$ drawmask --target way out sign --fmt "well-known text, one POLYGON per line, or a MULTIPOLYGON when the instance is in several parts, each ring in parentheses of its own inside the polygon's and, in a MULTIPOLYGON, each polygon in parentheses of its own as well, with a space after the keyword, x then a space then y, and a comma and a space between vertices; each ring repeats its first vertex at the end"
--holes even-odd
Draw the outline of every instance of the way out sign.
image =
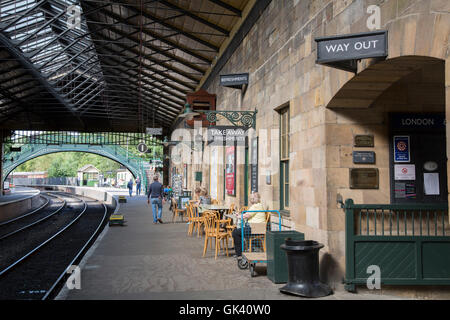
POLYGON ((368 58, 384 58, 388 55, 387 36, 387 31, 375 31, 355 34, 351 34, 329 37, 321 37, 315 38, 317 45, 317 58, 316 63, 325 65, 352 72, 356 72, 357 68, 357 60, 368 58))
POLYGON ((137 147, 138 151, 142 153, 146 153, 148 149, 148 146, 144 143, 142 142, 138 144, 137 147))

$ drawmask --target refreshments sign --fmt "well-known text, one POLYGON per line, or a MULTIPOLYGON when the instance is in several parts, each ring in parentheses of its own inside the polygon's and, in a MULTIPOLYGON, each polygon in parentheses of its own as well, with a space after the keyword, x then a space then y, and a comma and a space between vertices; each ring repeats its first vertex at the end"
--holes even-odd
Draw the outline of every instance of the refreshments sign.
POLYGON ((249 73, 242 73, 240 74, 236 74, 220 75, 220 85, 223 86, 234 88, 242 89, 243 85, 248 85, 249 81, 249 73))

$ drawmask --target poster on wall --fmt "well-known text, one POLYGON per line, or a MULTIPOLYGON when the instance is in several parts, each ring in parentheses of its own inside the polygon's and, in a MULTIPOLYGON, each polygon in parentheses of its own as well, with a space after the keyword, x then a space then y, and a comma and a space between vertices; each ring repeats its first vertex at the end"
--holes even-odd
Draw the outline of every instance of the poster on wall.
POLYGON ((398 163, 401 162, 410 162, 410 137, 408 136, 395 136, 393 137, 394 141, 394 162, 398 163))
POLYGON ((400 199, 415 199, 416 197, 416 192, 415 183, 413 182, 408 183, 402 182, 395 182, 394 194, 395 198, 400 199))
POLYGON ((411 165, 394 165, 394 170, 395 180, 416 180, 415 171, 415 165, 413 164, 411 165))
POLYGON ((424 173, 424 189, 425 195, 440 195, 439 182, 439 173, 424 173))
POLYGON ((218 168, 219 163, 218 162, 219 155, 218 154, 219 151, 217 147, 213 147, 211 150, 210 159, 210 195, 212 199, 218 199, 218 168))
POLYGON ((227 147, 226 148, 226 171, 225 175, 226 183, 226 191, 227 195, 230 195, 235 196, 235 192, 236 164, 236 147, 234 146, 229 146, 227 147))

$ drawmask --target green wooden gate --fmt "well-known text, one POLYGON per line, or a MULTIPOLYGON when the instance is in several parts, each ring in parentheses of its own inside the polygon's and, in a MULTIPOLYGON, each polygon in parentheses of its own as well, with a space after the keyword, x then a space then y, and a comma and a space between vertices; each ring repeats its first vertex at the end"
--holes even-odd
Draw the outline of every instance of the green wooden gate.
POLYGON ((358 284, 366 285, 368 277, 372 275, 368 270, 368 266, 375 265, 380 268, 381 284, 392 285, 450 285, 450 231, 447 204, 414 204, 362 205, 354 204, 352 199, 348 199, 343 206, 346 217, 346 268, 344 281, 346 290, 355 292, 358 284))

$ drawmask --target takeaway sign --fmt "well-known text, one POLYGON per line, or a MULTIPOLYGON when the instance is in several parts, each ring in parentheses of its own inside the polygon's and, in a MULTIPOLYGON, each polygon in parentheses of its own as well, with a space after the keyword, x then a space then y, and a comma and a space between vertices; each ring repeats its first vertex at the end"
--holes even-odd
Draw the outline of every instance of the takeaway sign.
POLYGON ((237 142, 237 145, 244 145, 247 134, 245 127, 229 126, 217 126, 208 128, 207 132, 207 136, 208 144, 213 145, 233 145, 237 142))
POLYGON ((336 36, 328 37, 321 37, 315 38, 317 45, 317 58, 316 63, 325 65, 352 72, 356 72, 357 60, 369 58, 384 58, 388 55, 387 46, 387 31, 377 31, 373 32, 369 32, 336 36))

